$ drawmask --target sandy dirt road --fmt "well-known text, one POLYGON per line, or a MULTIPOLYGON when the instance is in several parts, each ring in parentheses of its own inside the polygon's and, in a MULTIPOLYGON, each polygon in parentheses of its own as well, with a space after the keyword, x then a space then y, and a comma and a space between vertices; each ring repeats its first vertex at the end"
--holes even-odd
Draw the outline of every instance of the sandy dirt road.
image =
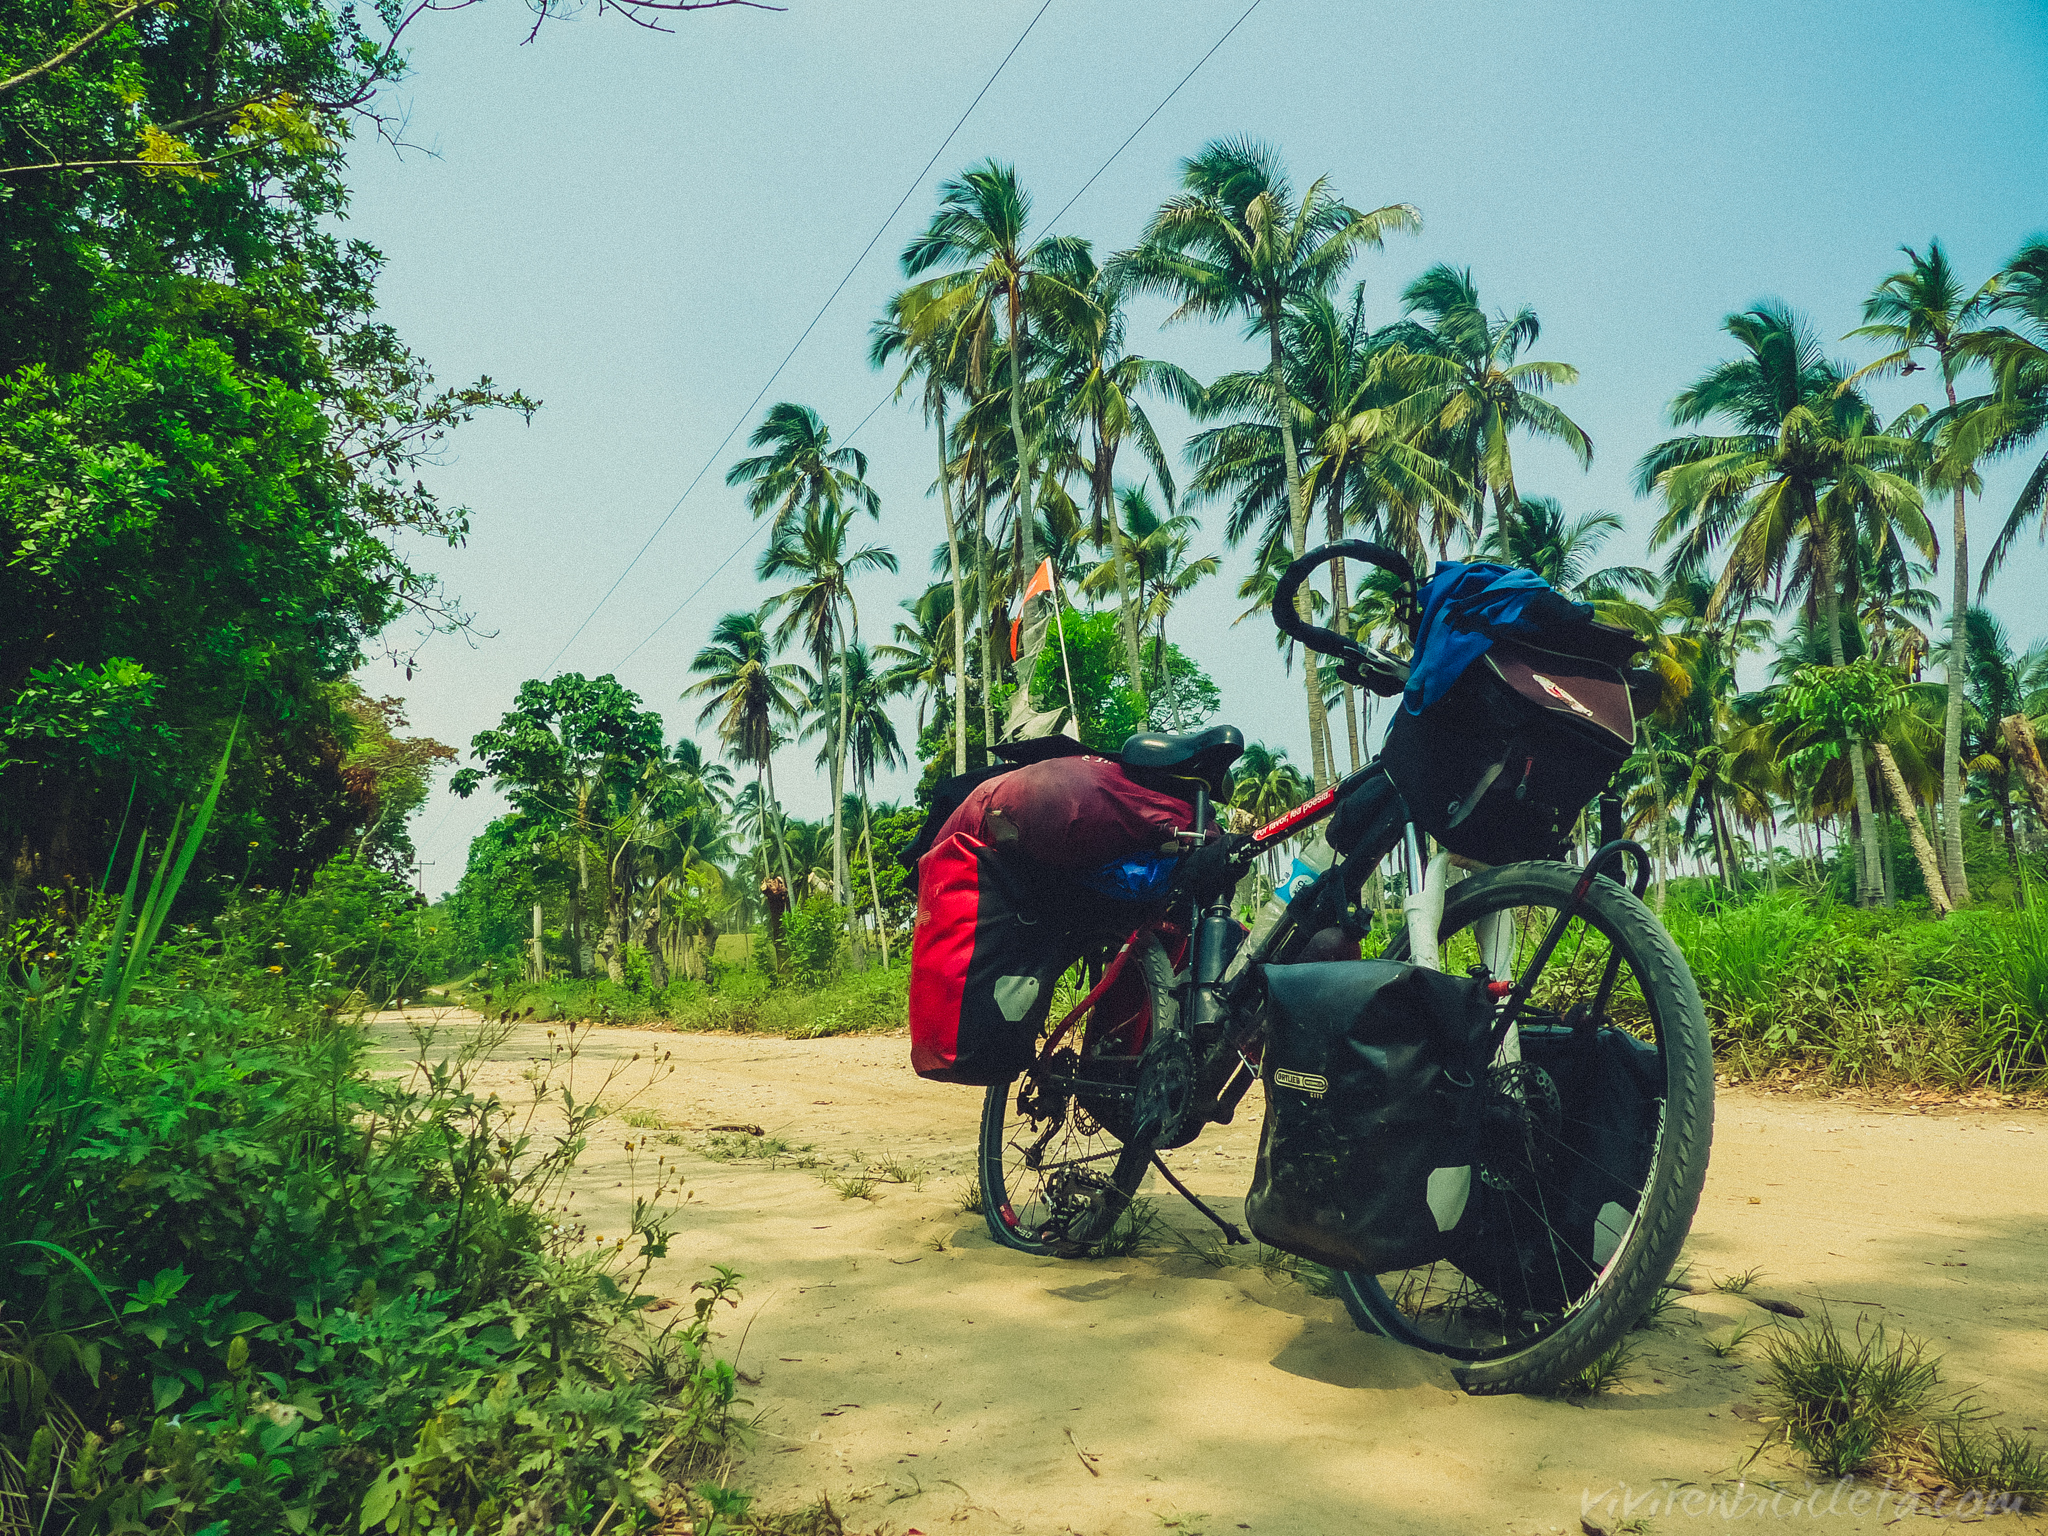
MULTIPOLYGON (((593 1233, 616 1232, 655 1155, 680 1162, 691 1197, 651 1286, 677 1299, 715 1263, 742 1271, 746 1299, 722 1327, 761 1427, 735 1479, 775 1506, 829 1496, 859 1530, 1097 1536, 1455 1532, 1703 1531, 1732 1526, 1847 1531, 1938 1529, 1931 1518, 1837 1488, 1812 1494, 1795 1465, 1776 1451, 1741 1469, 1759 1440, 1757 1345, 1719 1359, 1702 1342, 1733 1326, 1776 1321, 1751 1300, 1714 1292, 1681 1301, 1669 1327, 1635 1334, 1641 1350, 1623 1388, 1587 1403, 1465 1396, 1438 1362, 1357 1330, 1340 1307, 1233 1247, 1218 1268, 1212 1229, 1153 1174, 1143 1192, 1173 1232, 1125 1259, 1034 1260, 996 1247, 959 1199, 971 1176, 981 1093, 914 1079, 901 1035, 789 1040, 598 1028, 577 1063, 579 1097, 624 1063, 610 1096, 632 1098, 633 1120, 606 1121, 585 1157, 577 1208, 593 1233), (752 1124, 792 1149, 785 1159, 710 1158, 710 1126, 752 1124), (923 1177, 850 1198, 829 1181, 887 1161, 923 1177)), ((1860 1106, 1723 1089, 1707 1189, 1688 1249, 1695 1279, 1760 1270, 1753 1294, 1922 1336, 1945 1356, 1945 1374, 2016 1429, 2048 1427, 2048 1114, 2037 1110, 1860 1106)), ((1261 1117, 1256 1092, 1236 1120, 1170 1158, 1191 1189, 1239 1217, 1261 1117)), ((520 1026, 479 1070, 478 1083, 516 1098, 551 1041, 541 1026, 520 1026)), ((2048 1530, 2041 1517, 2001 1515, 1998 1530, 2048 1530)), ((440 1052, 467 1019, 448 1015, 440 1052)))

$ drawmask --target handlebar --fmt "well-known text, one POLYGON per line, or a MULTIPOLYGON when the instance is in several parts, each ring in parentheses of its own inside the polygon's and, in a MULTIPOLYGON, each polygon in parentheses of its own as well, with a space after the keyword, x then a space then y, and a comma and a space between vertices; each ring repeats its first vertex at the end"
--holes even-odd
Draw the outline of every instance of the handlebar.
POLYGON ((1401 553, 1384 545, 1360 540, 1343 540, 1310 551, 1289 565, 1276 586, 1271 607, 1276 627, 1311 651, 1339 658, 1339 675, 1344 681, 1366 687, 1385 697, 1400 693, 1406 686, 1409 667, 1398 659, 1333 630, 1306 623, 1295 610, 1298 590, 1315 568, 1341 557, 1356 558, 1394 574, 1410 597, 1404 621, 1412 636, 1416 618, 1412 596, 1415 582, 1412 565, 1401 553))

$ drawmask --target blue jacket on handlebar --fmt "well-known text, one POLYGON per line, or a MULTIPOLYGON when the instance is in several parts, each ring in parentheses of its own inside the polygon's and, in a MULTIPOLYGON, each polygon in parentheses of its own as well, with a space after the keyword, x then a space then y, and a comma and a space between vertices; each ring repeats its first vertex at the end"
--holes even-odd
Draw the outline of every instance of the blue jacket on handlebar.
POLYGON ((1407 712, 1418 715, 1439 701, 1471 664, 1485 655, 1497 638, 1514 638, 1540 644, 1561 626, 1582 628, 1594 618, 1592 606, 1566 600, 1536 573, 1496 562, 1440 562, 1418 593, 1421 618, 1404 701, 1407 712))

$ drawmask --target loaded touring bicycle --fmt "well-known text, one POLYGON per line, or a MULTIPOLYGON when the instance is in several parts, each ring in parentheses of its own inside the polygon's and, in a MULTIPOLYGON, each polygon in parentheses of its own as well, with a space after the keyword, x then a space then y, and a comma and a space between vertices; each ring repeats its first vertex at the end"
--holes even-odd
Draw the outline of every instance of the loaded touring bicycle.
POLYGON ((1222 833, 1210 812, 1244 743, 1237 729, 1133 736, 1113 761, 1059 737, 1010 747, 1011 762, 948 783, 916 849, 920 894, 911 1001, 914 1065, 926 1076, 985 1087, 979 1180, 994 1239, 1029 1254, 1083 1255, 1108 1235, 1153 1167, 1238 1242, 1243 1234, 1181 1187, 1161 1155, 1232 1119, 1253 1082, 1262 1080, 1266 1118, 1245 1218, 1259 1240, 1325 1265, 1358 1325, 1444 1357, 1470 1392, 1541 1391, 1582 1368, 1626 1332, 1672 1269, 1700 1198, 1712 1129, 1712 1063, 1702 1006, 1681 955, 1641 897, 1650 873, 1646 851, 1620 835, 1618 802, 1604 793, 1629 750, 1655 675, 1628 669, 1638 644, 1522 570, 1447 562, 1420 588, 1399 553, 1352 540, 1314 550, 1289 567, 1272 601, 1276 624, 1354 683, 1402 700, 1378 758, 1256 831, 1222 833), (1392 571, 1408 594, 1409 662, 1297 617, 1294 594, 1314 568, 1341 555, 1392 571), (1249 930, 1232 914, 1232 894, 1255 861, 1284 843, 1307 849, 1249 930), (1401 921, 1376 936, 1366 882, 1383 864, 1402 893, 1401 921), (1566 861, 1581 816, 1599 819, 1597 846, 1581 866, 1566 861), (1079 963, 1086 995, 1054 1019, 1054 985, 1079 963))

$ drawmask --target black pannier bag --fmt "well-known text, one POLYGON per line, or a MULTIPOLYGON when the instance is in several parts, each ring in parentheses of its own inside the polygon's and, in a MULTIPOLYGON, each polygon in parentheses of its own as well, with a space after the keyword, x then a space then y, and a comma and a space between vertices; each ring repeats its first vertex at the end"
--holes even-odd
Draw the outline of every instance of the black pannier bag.
MULTIPOLYGON (((1558 857, 1581 810, 1609 783, 1633 747, 1636 721, 1629 680, 1616 664, 1499 638, 1442 696, 1417 715, 1399 707, 1379 758, 1419 826, 1449 851, 1489 864, 1558 857)), ((1583 626, 1589 639, 1603 627, 1583 626)))
POLYGON ((1479 1175, 1447 1255, 1465 1275, 1513 1308, 1553 1311, 1581 1294, 1613 1256, 1634 1218, 1655 1148, 1665 1078, 1655 1046, 1619 1030, 1522 1026, 1518 1031, 1521 1062, 1491 1068, 1489 1101, 1511 1095, 1521 1113, 1507 1117, 1484 1115, 1514 1141, 1490 1159, 1482 1135, 1479 1175))
POLYGON ((1333 1267, 1378 1272, 1424 1264, 1446 1257, 1470 1198, 1479 1133, 1477 1085, 1484 1080, 1493 1004, 1484 982, 1390 961, 1362 960, 1266 967, 1268 1036, 1262 1067, 1267 1108, 1256 1172, 1246 1203, 1246 1219, 1261 1242, 1333 1267))

